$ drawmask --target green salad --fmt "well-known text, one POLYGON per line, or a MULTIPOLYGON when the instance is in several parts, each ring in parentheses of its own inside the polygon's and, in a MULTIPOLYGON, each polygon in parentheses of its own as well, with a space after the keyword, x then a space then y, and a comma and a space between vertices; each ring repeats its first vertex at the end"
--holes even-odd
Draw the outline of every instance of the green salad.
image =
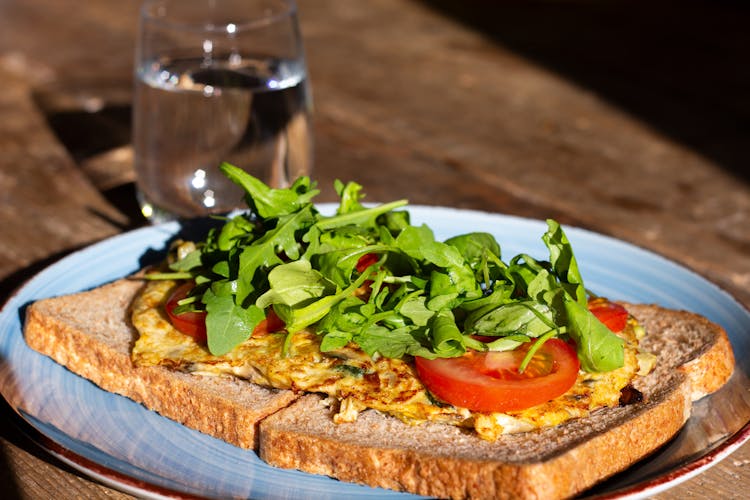
POLYGON ((511 350, 526 342, 534 342, 527 359, 549 338, 558 337, 573 341, 583 370, 594 372, 608 371, 623 366, 623 341, 587 310, 588 296, 570 243, 559 223, 550 219, 542 239, 550 253, 543 261, 522 253, 503 261, 500 246, 491 233, 475 232, 437 241, 428 225, 411 225, 405 199, 369 207, 362 204, 362 185, 337 181, 334 186, 340 199, 335 215, 322 215, 312 201, 319 192, 309 177, 300 177, 289 188, 273 189, 236 166, 224 163, 220 170, 246 192, 247 211, 225 219, 221 227, 210 231, 204 241, 195 243, 195 249, 170 264, 167 272, 149 274, 150 279, 194 280, 195 288, 179 305, 180 311, 205 311, 209 351, 217 356, 228 352, 247 339, 271 308, 284 321, 288 338, 306 327, 321 335, 321 351, 331 351, 353 342, 371 356, 436 358, 461 356, 468 350, 511 350))

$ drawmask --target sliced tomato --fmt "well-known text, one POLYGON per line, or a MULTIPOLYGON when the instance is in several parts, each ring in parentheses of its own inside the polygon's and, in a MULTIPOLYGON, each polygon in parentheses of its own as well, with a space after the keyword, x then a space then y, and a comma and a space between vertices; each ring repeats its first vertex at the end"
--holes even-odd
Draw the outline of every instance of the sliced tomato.
POLYGON ((176 287, 166 302, 165 308, 170 321, 175 328, 182 333, 192 337, 198 342, 203 343, 207 342, 206 325, 205 320, 206 316, 206 312, 187 312, 175 314, 175 310, 178 306, 180 301, 187 297, 189 293, 194 287, 193 282, 187 282, 176 287))
POLYGON ((376 263, 379 259, 378 254, 374 253, 367 253, 360 257, 356 265, 356 270, 360 273, 364 272, 366 269, 376 263))
POLYGON ((589 301, 588 306, 589 310, 606 326, 613 332, 619 332, 623 330, 627 324, 628 314, 627 310, 622 306, 603 298, 596 298, 589 301))
POLYGON ((437 397, 455 406, 481 412, 501 412, 521 410, 543 403, 563 394, 575 383, 579 371, 580 363, 573 347, 560 339, 549 339, 538 349, 523 372, 519 374, 519 368, 532 343, 526 343, 512 351, 494 352, 469 351, 463 356, 455 358, 438 358, 433 360, 417 357, 415 359, 418 375, 427 388, 437 397))
POLYGON ((252 333, 252 337, 261 337, 271 333, 283 331, 285 328, 285 323, 275 312, 272 307, 271 307, 266 315, 266 318, 256 325, 252 333))
MULTIPOLYGON (((206 312, 187 312, 176 314, 174 312, 182 299, 186 298, 194 286, 193 282, 187 282, 177 287, 168 298, 165 308, 170 321, 175 328, 182 333, 192 337, 197 341, 205 344, 207 340, 206 323, 206 312)), ((253 330, 252 336, 257 337, 284 330, 285 324, 274 311, 271 307, 265 319, 260 322, 253 330)))

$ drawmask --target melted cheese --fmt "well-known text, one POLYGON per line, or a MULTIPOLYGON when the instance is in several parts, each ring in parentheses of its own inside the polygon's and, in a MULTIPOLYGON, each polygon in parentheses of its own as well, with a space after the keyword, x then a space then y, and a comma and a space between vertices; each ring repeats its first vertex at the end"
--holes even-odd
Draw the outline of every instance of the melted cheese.
POLYGON ((280 333, 250 338, 224 356, 214 356, 206 348, 175 329, 166 317, 163 305, 176 283, 169 281, 150 281, 132 305, 132 321, 140 335, 133 348, 132 359, 138 365, 160 365, 187 372, 215 376, 234 376, 265 386, 296 391, 325 393, 338 402, 338 412, 334 418, 336 422, 353 422, 360 411, 369 408, 385 412, 411 424, 429 421, 472 427, 485 439, 494 440, 501 434, 528 431, 536 428, 557 425, 567 420, 584 416, 596 408, 618 405, 621 389, 629 384, 639 370, 636 334, 638 327, 631 321, 623 334, 626 343, 624 367, 605 373, 580 373, 576 383, 563 395, 546 403, 518 412, 482 414, 438 402, 428 392, 417 376, 413 365, 403 360, 380 357, 372 358, 356 346, 350 345, 332 352, 322 353, 320 349, 320 337, 308 331, 293 334, 286 357, 281 354, 286 335, 280 333))

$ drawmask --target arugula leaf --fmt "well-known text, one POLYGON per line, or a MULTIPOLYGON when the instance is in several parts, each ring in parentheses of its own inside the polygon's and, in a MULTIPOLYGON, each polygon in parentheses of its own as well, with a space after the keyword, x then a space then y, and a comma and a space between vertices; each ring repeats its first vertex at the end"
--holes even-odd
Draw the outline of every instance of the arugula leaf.
POLYGON ((393 210, 380 215, 377 220, 380 224, 381 232, 381 238, 385 242, 387 242, 386 238, 389 234, 394 235, 398 234, 405 228, 410 226, 410 219, 408 211, 401 211, 393 210))
POLYGON ((500 246, 492 234, 481 232, 475 232, 453 237, 446 240, 445 244, 456 248, 459 253, 474 270, 479 270, 488 262, 489 256, 495 256, 499 262, 501 255, 500 246))
POLYGON ((334 188, 341 200, 336 214, 342 214, 359 211, 365 208, 360 202, 359 200, 365 196, 362 193, 362 186, 355 182, 350 182, 346 184, 337 179, 334 184, 334 188))
POLYGON ((367 320, 360 312, 363 302, 355 296, 345 298, 341 301, 333 306, 329 312, 316 326, 316 332, 323 336, 321 346, 321 351, 325 352, 342 347, 352 340, 354 333, 360 330, 366 324, 367 320))
POLYGON ((422 267, 433 267, 430 276, 430 301, 427 306, 433 310, 456 307, 460 299, 471 299, 480 297, 482 293, 476 280, 473 271, 457 248, 435 240, 431 229, 423 225, 419 227, 411 226, 403 230, 396 239, 396 245, 407 255, 419 261, 423 261, 422 267))
POLYGON ((377 353, 385 357, 400 358, 408 354, 415 356, 419 356, 429 358, 435 358, 436 356, 431 350, 420 343, 413 328, 408 327, 391 330, 385 327, 378 325, 372 325, 363 333, 355 336, 353 340, 369 355, 373 356, 377 353))
POLYGON ((224 251, 228 251, 240 244, 242 239, 251 239, 255 230, 255 225, 246 217, 240 215, 227 220, 219 232, 216 242, 218 249, 224 251))
POLYGON ((547 220, 548 230, 542 237, 543 240, 550 252, 550 261, 553 268, 563 287, 568 294, 581 305, 585 306, 587 302, 587 296, 574 254, 571 245, 560 224, 553 220, 547 220))
POLYGON ((348 297, 351 297, 370 274, 365 273, 348 287, 343 290, 333 294, 323 296, 316 300, 306 304, 300 307, 296 307, 285 304, 276 304, 274 309, 277 314, 285 323, 287 330, 291 333, 297 332, 323 319, 335 305, 348 297))
POLYGON ((255 305, 263 309, 274 304, 282 304, 293 307, 299 304, 305 304, 335 291, 335 286, 320 273, 312 268, 310 262, 305 260, 299 260, 275 266, 268 275, 270 289, 256 300, 255 305))
POLYGON ((454 317, 449 311, 443 310, 436 314, 433 318, 430 325, 430 336, 431 336, 435 354, 441 357, 454 357, 462 355, 466 350, 464 344, 464 338, 456 324, 454 317))
POLYGON ((344 347, 353 339, 353 331, 345 331, 337 330, 329 332, 323 336, 320 347, 321 352, 330 352, 344 347))
POLYGON ((370 253, 379 253, 388 251, 391 248, 384 246, 365 246, 354 248, 348 248, 336 251, 332 251, 318 254, 314 256, 312 261, 317 269, 328 279, 340 287, 347 287, 351 282, 351 278, 358 261, 363 256, 370 253))
MULTIPOLYGON (((565 292, 564 297, 553 290, 553 300, 547 299, 549 303, 553 302, 557 304, 557 311, 561 318, 560 322, 568 326, 570 335, 576 343, 577 353, 583 369, 590 372, 605 372, 621 367, 624 363, 624 341, 605 326, 588 310, 586 292, 571 245, 561 226, 555 220, 547 220, 548 230, 542 237, 550 252, 550 262, 559 281, 559 285, 565 292)), ((550 284, 550 290, 555 286, 550 284)))
POLYGON ((202 262, 202 252, 200 249, 196 249, 187 254, 186 256, 181 259, 175 261, 169 266, 171 270, 176 271, 189 271, 195 268, 200 266, 202 262))
POLYGON ((226 219, 222 228, 210 230, 204 242, 182 247, 177 261, 171 264, 170 272, 150 274, 149 279, 192 279, 197 285, 186 308, 207 311, 208 348, 214 354, 224 354, 246 339, 271 305, 289 330, 285 343, 287 349, 295 332, 311 326, 321 337, 321 350, 332 351, 354 342, 371 355, 441 357, 459 356, 467 350, 507 350, 532 340, 540 344, 551 336, 568 336, 575 341, 582 367, 590 371, 607 371, 623 364, 623 343, 588 311, 586 291, 570 242, 558 222, 547 220, 548 229, 542 238, 549 251, 549 262, 523 254, 516 255, 506 264, 502 259, 500 245, 488 232, 459 235, 440 243, 427 225, 412 226, 403 200, 367 207, 360 202, 364 197, 361 184, 336 181, 334 187, 341 200, 334 216, 322 216, 311 202, 318 191, 308 177, 300 177, 288 188, 273 189, 240 168, 224 163, 221 170, 245 191, 249 212, 226 219), (474 333, 498 338, 485 344, 471 337, 474 333), (364 255, 378 256, 376 264, 368 257, 366 270, 359 265, 364 255))
POLYGON ((259 270, 269 270, 273 267, 283 263, 276 248, 280 248, 293 254, 297 253, 296 233, 312 224, 313 218, 310 205, 296 213, 282 219, 276 228, 267 232, 253 244, 243 248, 239 256, 238 282, 237 299, 238 303, 244 303, 255 289, 253 283, 259 270))
POLYGON ((604 372, 616 369, 624 365, 624 340, 614 334, 591 313, 586 307, 572 300, 565 300, 564 305, 571 336, 576 344, 578 356, 581 362, 581 367, 588 372, 604 372))
POLYGON ((398 305, 395 309, 415 325, 420 326, 426 326, 435 313, 426 307, 426 298, 416 292, 406 297, 403 302, 398 305))
POLYGON ((246 200, 249 207, 264 218, 275 218, 297 212, 301 206, 309 203, 312 198, 320 192, 312 188, 309 178, 301 177, 289 188, 277 189, 271 188, 258 179, 236 166, 225 162, 220 165, 221 171, 233 182, 243 188, 246 192, 246 200))
POLYGON ((549 306, 554 312, 556 324, 567 326, 568 333, 576 344, 577 353, 583 369, 589 372, 596 372, 609 371, 622 366, 624 362, 623 340, 612 332, 605 326, 587 309, 586 305, 582 305, 569 295, 565 290, 554 278, 552 274, 544 270, 529 284, 529 295, 539 301, 549 306))
POLYGON ((207 313, 206 320, 208 343, 208 347, 211 353, 218 356, 225 354, 230 351, 240 343, 245 341, 251 334, 256 325, 266 317, 263 310, 254 305, 247 307, 241 307, 236 304, 232 295, 216 294, 212 289, 208 289, 202 299, 205 304, 207 313))
POLYGON ((485 344, 486 348, 491 351, 505 351, 512 350, 524 343, 533 340, 529 337, 521 334, 513 334, 498 339, 485 344))
POLYGON ((519 334, 529 337, 537 337, 545 333, 555 326, 550 308, 544 304, 530 300, 508 303, 491 309, 485 314, 477 318, 473 318, 468 326, 476 333, 487 336, 503 336, 519 334))
POLYGON ((283 304, 277 304, 274 309, 277 314, 285 323, 287 330, 291 333, 296 333, 324 318, 329 312, 331 308, 346 297, 345 293, 325 296, 303 307, 297 308, 283 304))
POLYGON ((374 207, 355 211, 346 212, 341 214, 328 217, 320 217, 316 225, 320 230, 327 230, 339 227, 355 225, 374 227, 376 219, 381 215, 386 213, 396 208, 401 207, 407 204, 407 200, 399 200, 374 207))

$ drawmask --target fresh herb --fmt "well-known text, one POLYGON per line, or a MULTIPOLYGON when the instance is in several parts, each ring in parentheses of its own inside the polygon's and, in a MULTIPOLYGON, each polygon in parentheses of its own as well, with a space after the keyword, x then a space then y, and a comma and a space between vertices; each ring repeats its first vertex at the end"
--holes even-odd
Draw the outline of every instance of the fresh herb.
POLYGON ((285 323, 288 332, 286 346, 295 332, 311 326, 321 338, 321 350, 331 352, 353 341, 368 354, 390 357, 417 356, 428 358, 461 356, 467 349, 510 350, 525 342, 536 341, 531 353, 550 337, 562 337, 574 340, 583 369, 590 371, 607 371, 623 365, 623 342, 595 318, 586 307, 587 294, 569 241, 560 225, 551 219, 542 239, 549 250, 549 260, 539 261, 523 253, 503 262, 500 246, 489 233, 472 233, 437 242, 428 226, 411 226, 405 200, 373 206, 362 205, 362 187, 356 183, 334 183, 341 202, 335 215, 323 216, 311 202, 318 191, 308 177, 301 177, 288 188, 273 189, 235 166, 225 163, 220 167, 227 177, 244 189, 249 210, 226 220, 222 228, 213 230, 193 250, 171 264, 171 271, 152 277, 195 280, 198 299, 190 307, 207 311, 208 349, 215 354, 224 354, 246 339, 271 307, 285 323), (473 334, 495 337, 490 343, 474 340, 473 334))
POLYGON ((361 378, 364 376, 365 372, 363 368, 357 366, 346 364, 340 364, 333 366, 335 370, 342 372, 346 374, 357 378, 361 378))

